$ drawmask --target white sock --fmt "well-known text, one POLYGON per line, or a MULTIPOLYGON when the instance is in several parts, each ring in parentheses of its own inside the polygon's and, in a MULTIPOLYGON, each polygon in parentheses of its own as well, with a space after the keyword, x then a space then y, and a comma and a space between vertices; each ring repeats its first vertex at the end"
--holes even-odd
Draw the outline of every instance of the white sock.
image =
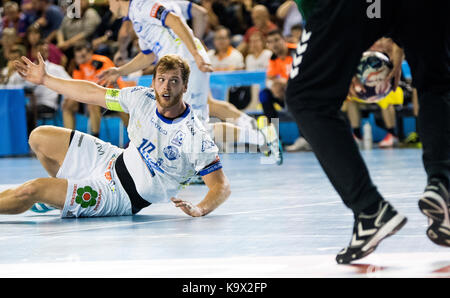
POLYGON ((235 124, 240 127, 243 128, 252 128, 254 127, 253 123, 255 123, 255 119, 248 115, 244 113, 242 113, 240 117, 235 120, 235 124))
POLYGON ((238 138, 238 143, 244 143, 261 146, 265 144, 265 138, 261 131, 250 128, 241 128, 238 138))

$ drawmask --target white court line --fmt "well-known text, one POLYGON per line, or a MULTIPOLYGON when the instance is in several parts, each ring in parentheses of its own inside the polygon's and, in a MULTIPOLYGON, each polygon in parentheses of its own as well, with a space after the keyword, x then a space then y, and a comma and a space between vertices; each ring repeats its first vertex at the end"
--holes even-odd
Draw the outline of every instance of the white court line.
POLYGON ((393 253, 391 254, 373 254, 353 265, 337 265, 335 261, 335 255, 272 256, 213 258, 197 258, 189 259, 185 258, 123 261, 125 260, 95 261, 81 262, 77 260, 66 262, 0 264, 0 277, 140 277, 181 278, 224 278, 228 277, 239 278, 284 278, 307 277, 442 277, 449 277, 450 253, 393 253))
MULTIPOLYGON (((26 235, 27 236, 41 236, 59 234, 63 234, 75 232, 96 230, 100 229, 117 228, 129 226, 133 226, 147 224, 166 222, 174 222, 188 220, 192 220, 192 217, 188 217, 184 218, 177 218, 161 220, 126 223, 122 223, 110 224, 95 226, 86 228, 81 228, 49 232, 32 234, 26 235)), ((338 204, 343 202, 340 200, 337 201, 327 202, 307 204, 301 204, 297 205, 273 208, 253 210, 220 214, 215 215, 214 217, 221 216, 225 216, 240 215, 264 212, 300 208, 309 207, 338 204)), ((387 198, 400 197, 406 197, 417 196, 420 194, 416 192, 412 192, 408 193, 401 193, 387 194, 383 196, 387 198)), ((20 238, 25 235, 14 235, 12 236, 6 236, 0 237, 0 240, 5 240, 9 239, 20 238)), ((8 188, 19 186, 21 184, 6 184, 4 185, 0 185, 0 192, 5 185, 8 188)), ((336 195, 328 197, 329 198, 335 198, 336 195)), ((321 196, 322 200, 325 196, 321 196)))
MULTIPOLYGON (((41 233, 22 235, 17 235, 0 237, 0 240, 4 240, 17 238, 21 238, 25 236, 41 236, 58 234, 62 234, 74 232, 86 231, 111 228, 131 226, 156 223, 167 222, 174 222, 188 220, 193 220, 193 217, 187 217, 183 218, 178 218, 159 220, 127 223, 123 223, 109 224, 91 227, 85 228, 80 228, 65 230, 41 233)), ((324 205, 330 205, 335 204, 341 201, 336 201, 334 202, 319 203, 311 204, 306 204, 266 209, 254 210, 223 214, 218 214, 213 217, 239 215, 271 211, 278 210, 290 209, 315 206, 324 205)))

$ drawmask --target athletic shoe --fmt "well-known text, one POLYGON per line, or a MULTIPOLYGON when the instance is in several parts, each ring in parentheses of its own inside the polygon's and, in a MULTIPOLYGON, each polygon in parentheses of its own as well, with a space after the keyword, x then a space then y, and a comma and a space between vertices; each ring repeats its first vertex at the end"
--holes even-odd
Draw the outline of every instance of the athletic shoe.
POLYGON ((267 125, 267 118, 264 116, 258 118, 258 129, 263 135, 265 139, 266 147, 268 148, 260 148, 266 156, 272 157, 277 164, 280 165, 283 163, 282 145, 278 137, 278 135, 274 125, 272 123, 267 125))
POLYGON ((419 200, 419 207, 422 213, 429 218, 429 226, 426 233, 429 239, 436 244, 450 247, 450 215, 449 217, 450 209, 450 200, 448 191, 442 183, 437 179, 431 179, 425 190, 423 196, 419 200))
POLYGON ((32 211, 38 213, 45 213, 57 209, 53 207, 44 203, 36 203, 29 209, 32 211))
POLYGON ((392 148, 398 144, 398 138, 394 136, 390 133, 388 133, 383 140, 379 142, 378 146, 381 148, 392 148))
POLYGON ((310 145, 306 140, 305 138, 301 137, 300 137, 296 139, 296 140, 293 144, 285 147, 285 150, 288 152, 307 151, 312 151, 312 149, 310 145))
POLYGON ((348 264, 353 261, 363 258, 373 252, 381 241, 385 238, 392 235, 402 228, 407 221, 407 218, 400 214, 386 201, 380 202, 378 211, 372 215, 361 213, 356 217, 354 225, 352 239, 349 246, 341 250, 338 254, 336 258, 337 263, 342 264, 348 264))

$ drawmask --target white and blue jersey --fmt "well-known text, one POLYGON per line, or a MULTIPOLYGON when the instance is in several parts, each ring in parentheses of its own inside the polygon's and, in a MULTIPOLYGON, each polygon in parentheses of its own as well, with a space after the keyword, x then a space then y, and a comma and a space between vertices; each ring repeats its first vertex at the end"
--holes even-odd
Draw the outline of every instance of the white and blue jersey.
POLYGON ((218 155, 218 148, 211 139, 207 131, 188 105, 183 114, 174 120, 166 118, 158 112, 156 102, 154 89, 145 87, 131 87, 120 89, 109 89, 107 102, 119 104, 122 110, 130 115, 128 130, 130 145, 123 153, 123 161, 140 197, 150 203, 169 201, 171 197, 175 197, 183 184, 196 174, 205 175, 222 168, 218 155))

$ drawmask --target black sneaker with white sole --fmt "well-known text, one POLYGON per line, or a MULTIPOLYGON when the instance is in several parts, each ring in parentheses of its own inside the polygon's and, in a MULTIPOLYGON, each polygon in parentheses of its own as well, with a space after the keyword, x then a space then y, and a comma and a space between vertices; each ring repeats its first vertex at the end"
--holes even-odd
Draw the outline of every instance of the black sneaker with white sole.
POLYGON ((400 214, 386 201, 379 202, 379 207, 377 212, 371 215, 361 213, 356 217, 354 225, 352 238, 349 246, 340 251, 336 257, 337 264, 348 264, 354 261, 362 258, 372 253, 383 239, 394 234, 403 227, 407 220, 407 218, 400 214))
POLYGON ((450 247, 450 199, 448 190, 439 179, 431 179, 425 190, 423 195, 419 200, 419 208, 424 215, 428 217, 429 221, 429 226, 426 233, 429 239, 436 244, 444 246, 450 247))

